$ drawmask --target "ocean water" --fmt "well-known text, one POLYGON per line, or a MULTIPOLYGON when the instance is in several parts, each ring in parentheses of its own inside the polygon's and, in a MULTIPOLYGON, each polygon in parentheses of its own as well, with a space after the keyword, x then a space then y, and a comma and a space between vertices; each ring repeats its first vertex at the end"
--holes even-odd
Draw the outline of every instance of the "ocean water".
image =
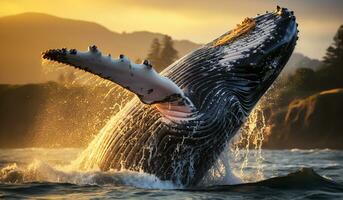
POLYGON ((72 161, 76 159, 82 150, 66 148, 62 149, 27 148, 23 149, 0 149, 0 198, 11 199, 119 199, 343 199, 343 151, 325 149, 321 150, 262 150, 262 154, 252 151, 241 160, 230 154, 224 161, 230 163, 230 172, 228 177, 216 177, 215 181, 209 177, 205 178, 199 186, 191 188, 178 187, 167 181, 161 181, 154 176, 140 172, 124 171, 118 172, 114 171, 102 172, 98 170, 88 171, 80 171, 75 168, 72 161), (236 175, 238 181, 235 182, 232 174, 236 175), (256 155, 263 155, 257 160, 256 155))

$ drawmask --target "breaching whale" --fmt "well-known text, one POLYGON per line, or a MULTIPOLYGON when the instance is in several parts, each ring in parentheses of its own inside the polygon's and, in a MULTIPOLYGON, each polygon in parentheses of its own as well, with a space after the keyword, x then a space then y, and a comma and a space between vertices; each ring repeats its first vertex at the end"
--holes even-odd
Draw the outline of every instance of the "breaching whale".
POLYGON ((74 49, 55 49, 44 51, 42 58, 73 66, 114 82, 136 94, 135 98, 128 103, 105 127, 106 131, 102 131, 87 149, 87 156, 83 157, 82 165, 97 166, 102 170, 126 170, 142 171, 155 175, 162 180, 168 180, 186 187, 196 185, 211 167, 230 140, 239 130, 249 113, 280 73, 294 50, 298 36, 297 24, 293 12, 285 8, 277 7, 276 11, 246 19, 234 29, 176 61, 159 74, 153 68, 150 62, 146 60, 141 64, 136 64, 123 55, 116 59, 103 55, 96 46, 90 46, 88 52, 81 52, 74 49))

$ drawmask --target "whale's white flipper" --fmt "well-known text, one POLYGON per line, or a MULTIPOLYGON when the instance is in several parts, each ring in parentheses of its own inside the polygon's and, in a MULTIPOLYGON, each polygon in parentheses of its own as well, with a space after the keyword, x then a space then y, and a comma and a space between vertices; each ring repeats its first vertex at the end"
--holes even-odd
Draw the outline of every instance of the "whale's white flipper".
POLYGON ((97 75, 103 78, 114 82, 134 93, 138 96, 143 103, 147 104, 151 104, 169 102, 177 102, 185 105, 189 105, 192 103, 185 97, 184 93, 176 84, 166 77, 162 76, 155 71, 149 61, 145 60, 142 64, 138 64, 131 62, 125 55, 120 55, 118 59, 112 59, 110 55, 105 56, 98 50, 96 46, 90 46, 87 52, 80 52, 74 49, 69 50, 65 49, 55 49, 49 50, 43 53, 43 58, 54 61, 70 65, 97 75))

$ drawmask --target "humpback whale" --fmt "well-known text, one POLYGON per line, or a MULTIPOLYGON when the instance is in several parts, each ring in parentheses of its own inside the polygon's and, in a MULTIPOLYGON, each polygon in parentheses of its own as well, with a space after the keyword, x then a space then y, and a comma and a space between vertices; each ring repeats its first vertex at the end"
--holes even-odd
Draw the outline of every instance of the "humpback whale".
POLYGON ((278 7, 275 11, 266 13, 252 18, 247 18, 234 29, 188 54, 169 66, 159 74, 154 69, 151 63, 146 60, 141 64, 134 63, 126 56, 120 55, 118 59, 114 59, 109 55, 103 55, 96 46, 90 46, 88 51, 82 52, 75 49, 51 49, 42 53, 43 59, 66 64, 91 73, 115 83, 137 95, 119 112, 115 115, 98 135, 86 150, 87 154, 80 163, 84 168, 97 166, 102 170, 127 170, 142 171, 153 174, 162 180, 168 180, 185 187, 195 186, 201 180, 239 129, 260 98, 267 90, 280 73, 294 50, 298 37, 297 23, 293 12, 285 8, 278 7))

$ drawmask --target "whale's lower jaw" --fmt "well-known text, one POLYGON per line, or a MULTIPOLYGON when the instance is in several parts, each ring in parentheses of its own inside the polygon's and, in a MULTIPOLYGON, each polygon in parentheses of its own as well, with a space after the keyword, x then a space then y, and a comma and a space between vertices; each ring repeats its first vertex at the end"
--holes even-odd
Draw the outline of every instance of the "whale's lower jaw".
MULTIPOLYGON (((168 180, 180 186, 189 186, 197 184, 216 160, 218 156, 224 149, 228 142, 238 130, 246 117, 245 113, 240 106, 238 99, 230 95, 228 91, 223 91, 223 93, 217 97, 211 99, 211 104, 215 105, 205 113, 193 116, 192 119, 187 119, 183 122, 175 121, 165 118, 156 107, 144 105, 136 99, 132 100, 123 110, 111 119, 109 123, 115 122, 114 126, 103 132, 97 138, 97 142, 96 150, 92 150, 92 156, 87 158, 84 162, 83 168, 92 168, 96 166, 105 171, 112 169, 117 170, 126 169, 136 171, 142 171, 155 175, 162 180, 168 180), (124 119, 122 116, 128 116, 124 119)), ((93 145, 88 148, 94 148, 93 145)))
MULTIPOLYGON (((122 110, 112 118, 86 150, 82 162, 82 167, 87 168, 99 167, 103 170, 115 169, 119 170, 124 169, 147 172, 155 175, 162 180, 170 180, 179 185, 186 186, 196 185, 211 167, 230 140, 237 132, 254 106, 280 73, 293 51, 297 40, 297 29, 293 13, 285 9, 278 8, 277 12, 265 14, 246 21, 234 31, 228 32, 214 41, 185 56, 162 72, 162 75, 168 78, 171 87, 166 90, 157 90, 161 92, 176 93, 183 95, 182 99, 188 99, 191 106, 186 106, 183 100, 180 106, 175 99, 169 99, 158 105, 147 105, 135 98, 122 110), (186 110, 190 107, 195 109, 186 110)), ((115 76, 114 82, 126 84, 126 80, 121 76, 115 76)), ((118 65, 107 65, 102 71, 111 70, 118 65)), ((126 67, 132 67, 132 63, 126 59, 126 65, 119 65, 126 67)), ((133 91, 133 92, 140 93, 139 82, 133 91)), ((161 88, 166 88, 158 81, 153 84, 161 88)), ((65 56, 55 58, 64 63, 65 56)), ((156 100, 157 96, 148 96, 150 100, 156 100)), ((117 71, 123 70, 119 66, 117 71)), ((55 59, 45 54, 48 58, 55 59)), ((89 71, 99 70, 96 68, 89 71)), ((145 80, 144 77, 138 80, 145 80)))

